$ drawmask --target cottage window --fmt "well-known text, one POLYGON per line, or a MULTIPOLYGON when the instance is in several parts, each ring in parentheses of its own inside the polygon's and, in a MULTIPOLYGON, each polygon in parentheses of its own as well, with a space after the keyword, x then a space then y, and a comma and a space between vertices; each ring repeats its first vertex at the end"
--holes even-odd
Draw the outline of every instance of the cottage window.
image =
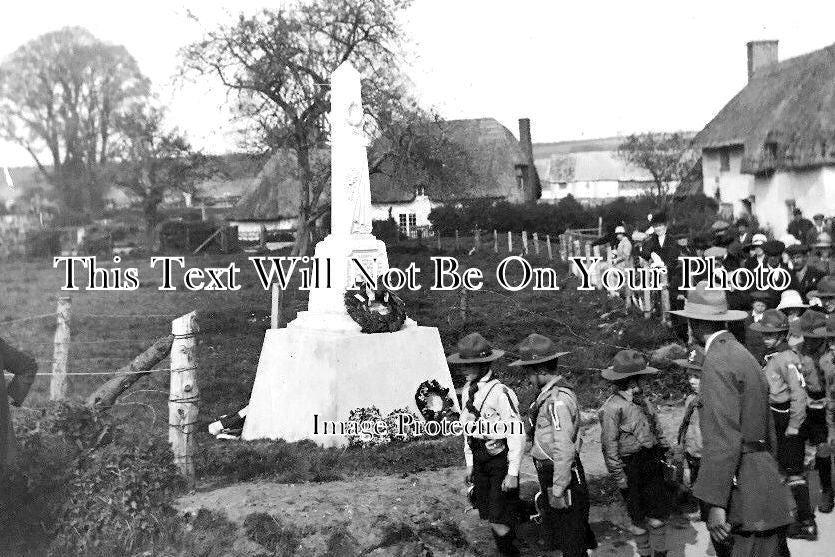
POLYGON ((720 172, 728 172, 730 169, 730 152, 727 150, 723 150, 719 152, 720 164, 720 172))
POLYGON ((407 214, 401 212, 398 216, 398 223, 400 230, 401 235, 407 235, 408 231, 407 224, 407 214))
POLYGON ((408 216, 408 226, 410 230, 414 230, 416 227, 416 214, 411 212, 408 216))
POLYGON ((567 182, 559 182, 558 187, 559 185, 559 189, 567 189, 567 182))

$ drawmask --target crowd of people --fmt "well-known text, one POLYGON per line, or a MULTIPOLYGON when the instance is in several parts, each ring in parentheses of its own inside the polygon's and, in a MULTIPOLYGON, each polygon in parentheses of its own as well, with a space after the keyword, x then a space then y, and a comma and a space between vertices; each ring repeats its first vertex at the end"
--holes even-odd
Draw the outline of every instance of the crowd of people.
MULTIPOLYGON (((665 214, 653 215, 651 232, 628 235, 624 226, 615 229, 613 265, 635 265, 635 258, 676 270, 680 254, 713 258, 718 268, 782 267, 790 273, 791 283, 781 290, 727 291, 711 289, 701 280, 693 290, 681 291, 670 273, 671 313, 678 332, 690 348, 690 358, 675 363, 687 370, 691 389, 676 439, 666 439, 655 408, 646 397, 647 378, 658 373, 637 350, 619 351, 601 376, 612 384, 612 393, 599 411, 603 459, 625 502, 638 555, 649 557, 667 556, 666 523, 678 502, 670 484, 683 481, 681 470, 686 469, 690 494, 684 510, 706 524, 717 556, 789 556, 788 538, 817 541, 816 512, 831 513, 835 505, 832 477, 832 447, 835 442, 835 270, 830 268, 831 233, 819 214, 809 223, 798 212, 789 229, 793 236, 777 240, 752 230, 747 220, 713 223, 708 242, 669 237, 665 214), (812 507, 808 475, 816 472, 821 491, 818 509, 812 507)), ((490 526, 501 555, 519 555, 513 536, 519 520, 518 475, 524 453, 529 451, 541 486, 536 502, 547 544, 567 557, 583 557, 598 545, 588 524, 589 508, 588 491, 580 457, 580 409, 574 389, 559 372, 558 361, 564 355, 549 338, 533 333, 515 348, 519 358, 510 365, 524 370, 539 394, 529 410, 526 435, 470 435, 465 438, 465 456, 472 503, 490 526)), ((462 397, 462 420, 491 422, 521 419, 517 396, 493 374, 490 364, 504 355, 476 332, 463 338, 448 362, 467 378, 462 397)))

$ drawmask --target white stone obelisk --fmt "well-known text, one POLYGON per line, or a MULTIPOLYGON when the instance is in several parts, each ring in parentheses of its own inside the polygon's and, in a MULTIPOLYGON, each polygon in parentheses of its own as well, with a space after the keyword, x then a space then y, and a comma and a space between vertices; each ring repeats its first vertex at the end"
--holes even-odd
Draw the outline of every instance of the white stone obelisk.
POLYGON ((359 331, 359 326, 348 315, 344 307, 344 293, 356 279, 363 276, 353 260, 360 261, 367 271, 378 276, 389 269, 385 245, 371 234, 372 213, 367 155, 367 140, 363 129, 364 113, 362 105, 360 75, 352 65, 343 62, 334 73, 331 80, 331 111, 329 117, 331 128, 331 233, 315 247, 315 257, 321 262, 327 259, 330 263, 331 288, 322 286, 311 290, 307 312, 302 312, 288 326, 332 330, 359 331))
POLYGON ((379 275, 389 268, 385 245, 371 234, 371 201, 359 73, 348 63, 343 63, 332 75, 331 104, 331 233, 315 247, 315 258, 330 261, 330 287, 323 283, 310 291, 307 311, 301 312, 285 329, 270 329, 266 331, 242 436, 244 440, 269 438, 290 441, 311 439, 325 446, 341 446, 348 441, 344 435, 325 435, 315 429, 317 424, 349 420, 350 410, 375 406, 384 414, 396 409, 407 408, 419 415, 415 400, 416 391, 422 382, 435 379, 454 395, 454 390, 437 328, 419 326, 409 318, 401 330, 393 333, 364 334, 347 313, 344 302, 345 292, 361 274, 352 260, 361 261, 366 269, 379 275))

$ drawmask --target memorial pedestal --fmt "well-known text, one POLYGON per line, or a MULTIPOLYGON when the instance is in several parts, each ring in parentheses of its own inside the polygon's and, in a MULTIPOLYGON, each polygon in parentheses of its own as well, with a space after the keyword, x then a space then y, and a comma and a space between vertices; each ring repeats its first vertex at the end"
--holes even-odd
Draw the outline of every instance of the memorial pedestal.
POLYGON ((325 331, 294 327, 266 331, 265 337, 242 436, 244 440, 265 439, 283 439, 290 442, 308 439, 327 447, 347 445, 347 438, 341 435, 314 435, 314 419, 317 414, 320 424, 324 421, 347 421, 352 409, 376 406, 384 417, 393 410, 404 407, 421 416, 414 400, 418 385, 428 380, 436 380, 454 396, 454 390, 437 328, 410 325, 395 333, 366 334, 348 331, 325 331))

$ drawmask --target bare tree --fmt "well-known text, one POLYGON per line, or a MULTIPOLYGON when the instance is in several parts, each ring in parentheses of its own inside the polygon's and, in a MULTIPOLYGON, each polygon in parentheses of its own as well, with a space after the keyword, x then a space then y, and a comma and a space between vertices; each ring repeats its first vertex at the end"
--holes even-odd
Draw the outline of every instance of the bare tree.
POLYGON ((696 166, 699 158, 691 147, 689 139, 678 133, 647 133, 645 134, 631 135, 618 147, 618 156, 628 164, 646 170, 652 177, 652 182, 647 188, 645 193, 660 207, 667 207, 676 188, 688 179, 696 166))
POLYGON ((310 227, 327 210, 321 203, 327 172, 317 172, 312 163, 312 151, 326 145, 328 134, 326 115, 330 107, 329 77, 342 62, 350 61, 363 76, 364 98, 370 99, 369 91, 388 91, 398 87, 397 59, 402 33, 397 17, 410 4, 410 0, 314 0, 261 12, 251 17, 240 16, 234 23, 220 26, 199 41, 185 47, 181 52, 183 76, 213 75, 236 96, 236 107, 251 141, 266 149, 290 148, 296 155, 300 185, 297 229, 293 254, 307 252, 310 227))
POLYGON ((78 27, 68 27, 41 36, 21 46, 0 65, 0 136, 23 146, 52 186, 56 188, 63 206, 78 211, 93 211, 101 203, 103 183, 98 178, 102 165, 107 161, 111 139, 115 132, 114 119, 127 103, 147 95, 149 82, 141 73, 135 60, 124 47, 103 43, 86 30, 78 27))
POLYGON ((149 253, 153 251, 156 226, 159 222, 158 209, 167 194, 179 191, 193 193, 196 183, 207 178, 217 171, 207 157, 193 150, 185 138, 177 129, 165 129, 163 110, 146 103, 133 105, 115 120, 122 133, 114 146, 114 164, 108 173, 115 184, 140 200, 146 227, 146 247, 149 253))

